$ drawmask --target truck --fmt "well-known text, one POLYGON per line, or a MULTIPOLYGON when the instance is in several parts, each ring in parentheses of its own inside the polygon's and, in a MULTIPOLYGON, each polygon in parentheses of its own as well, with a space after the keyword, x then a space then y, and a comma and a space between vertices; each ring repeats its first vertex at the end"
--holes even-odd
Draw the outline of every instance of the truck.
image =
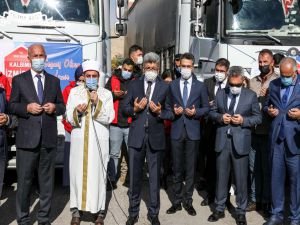
MULTIPOLYGON (((33 43, 39 43, 43 44, 46 50, 47 56, 46 71, 60 78, 62 90, 73 78, 75 69, 85 60, 91 59, 98 60, 105 75, 109 75, 111 68, 110 45, 110 0, 2 0, 0 3, 0 69, 8 78, 10 82, 14 75, 22 73, 30 68, 30 64, 27 59, 27 48, 33 43)), ((64 140, 64 129, 58 117, 58 135, 57 158, 57 165, 62 166, 63 162, 64 140)), ((15 151, 15 146, 11 143, 9 154, 8 168, 16 168, 15 151)), ((105 76, 100 76, 100 85, 104 86, 105 76)))
MULTIPOLYGON (((275 53, 280 53, 295 58, 300 65, 300 54, 299 48, 300 42, 300 20, 299 1, 291 0, 218 0, 136 0, 130 8, 128 8, 124 16, 128 20, 127 25, 128 34, 125 40, 125 50, 133 44, 137 44, 143 47, 144 52, 155 51, 161 56, 161 70, 173 68, 174 55, 178 53, 191 52, 195 57, 195 73, 200 80, 205 79, 213 75, 214 71, 215 61, 219 58, 226 58, 234 65, 242 66, 245 70, 246 77, 251 78, 259 74, 258 67, 258 55, 259 51, 266 48, 271 50, 275 53)), ((297 67, 300 73, 300 66, 297 67)))

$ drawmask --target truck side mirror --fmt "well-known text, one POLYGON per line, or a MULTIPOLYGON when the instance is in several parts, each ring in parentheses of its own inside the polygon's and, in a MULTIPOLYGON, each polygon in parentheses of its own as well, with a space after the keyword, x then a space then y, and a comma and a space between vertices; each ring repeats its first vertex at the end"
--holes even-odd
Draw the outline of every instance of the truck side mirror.
POLYGON ((118 20, 127 20, 127 16, 124 14, 126 14, 127 6, 127 4, 128 6, 127 1, 121 0, 116 0, 116 16, 118 20))
POLYGON ((115 26, 115 33, 119 36, 126 36, 127 34, 127 24, 125 23, 116 23, 115 26))

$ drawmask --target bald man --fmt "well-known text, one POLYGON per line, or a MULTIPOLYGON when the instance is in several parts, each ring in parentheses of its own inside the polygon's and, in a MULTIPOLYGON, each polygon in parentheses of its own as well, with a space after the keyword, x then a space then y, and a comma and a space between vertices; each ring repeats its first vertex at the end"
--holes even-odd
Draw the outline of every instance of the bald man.
POLYGON ((268 95, 264 110, 272 119, 272 121, 269 133, 269 142, 271 157, 271 218, 263 225, 279 225, 283 224, 284 213, 285 181, 287 178, 289 185, 290 199, 289 203, 290 209, 290 225, 300 225, 300 138, 300 97, 300 77, 297 73, 297 62, 292 58, 283 58, 280 64, 280 78, 274 80, 270 83, 268 95))
POLYGON ((16 201, 17 221, 19 225, 26 225, 30 223, 29 213, 30 201, 30 190, 35 171, 38 172, 39 189, 40 193, 40 208, 38 211, 37 220, 39 225, 50 225, 49 216, 51 205, 51 200, 53 191, 55 160, 57 141, 57 124, 56 117, 65 113, 65 108, 60 87, 60 80, 49 74, 44 70, 46 55, 44 47, 38 44, 33 44, 28 49, 28 58, 31 64, 31 69, 21 74, 14 77, 12 81, 12 91, 9 106, 10 112, 18 117, 19 124, 16 137, 17 157, 17 169, 18 181, 16 201))

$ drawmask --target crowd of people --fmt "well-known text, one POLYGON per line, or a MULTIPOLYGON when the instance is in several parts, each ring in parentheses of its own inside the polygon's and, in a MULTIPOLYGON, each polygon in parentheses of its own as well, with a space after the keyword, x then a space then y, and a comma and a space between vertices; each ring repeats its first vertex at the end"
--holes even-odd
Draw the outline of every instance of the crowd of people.
POLYGON ((212 214, 206 219, 210 222, 215 222, 225 217, 225 208, 233 213, 237 225, 247 225, 246 211, 259 210, 266 219, 265 225, 280 225, 284 223, 284 215, 288 214, 288 225, 300 225, 300 79, 295 59, 278 54, 273 55, 272 51, 264 49, 259 52, 258 63, 260 74, 249 80, 241 66, 232 65, 225 57, 216 60, 214 76, 201 82, 194 73, 195 58, 191 53, 175 54, 174 69, 161 72, 159 56, 152 51, 144 55, 141 46, 134 45, 129 50, 129 57, 125 59, 120 67, 114 71, 104 87, 99 87, 100 67, 99 62, 92 60, 85 61, 75 70, 75 79, 61 92, 59 79, 47 73, 44 68, 47 55, 42 44, 33 44, 28 49, 28 58, 31 63, 31 69, 13 78, 11 90, 7 91, 3 84, 0 90, 0 197, 2 189, 6 158, 6 130, 16 128, 17 168, 17 190, 16 203, 17 221, 19 225, 27 225, 30 221, 29 209, 32 182, 36 172, 38 180, 40 205, 37 215, 38 225, 50 225, 49 218, 54 181, 55 157, 57 141, 57 116, 62 115, 65 132, 65 164, 63 172, 63 186, 70 186, 70 210, 72 214, 71 225, 79 225, 83 211, 95 214, 95 225, 104 225, 107 191, 116 190, 120 176, 120 161, 122 149, 128 156, 128 175, 125 181, 128 185, 129 213, 126 225, 133 225, 138 221, 144 176, 148 173, 149 187, 148 219, 152 225, 159 225, 160 199, 160 187, 168 188, 168 177, 172 178, 170 183, 173 197, 166 214, 173 214, 184 208, 189 216, 198 215, 192 204, 212 207, 212 214), (193 203, 193 193, 195 188, 206 193, 201 203, 193 203), (233 186, 237 207, 230 203, 230 190, 233 186), (288 196, 289 213, 285 211, 285 196, 288 196))

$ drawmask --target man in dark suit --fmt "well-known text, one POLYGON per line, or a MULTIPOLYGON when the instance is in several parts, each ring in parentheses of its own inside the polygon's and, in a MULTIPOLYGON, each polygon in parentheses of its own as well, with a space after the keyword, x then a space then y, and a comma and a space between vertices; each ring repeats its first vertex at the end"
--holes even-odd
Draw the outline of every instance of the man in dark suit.
POLYGON ((55 157, 57 142, 57 116, 64 114, 65 108, 60 88, 60 83, 59 79, 47 73, 44 69, 46 54, 43 46, 39 44, 32 44, 28 50, 28 58, 31 63, 31 69, 13 78, 12 85, 12 92, 9 104, 9 111, 17 116, 19 122, 16 137, 18 186, 16 199, 17 221, 19 225, 27 225, 30 221, 29 215, 30 197, 30 190, 35 171, 37 170, 38 176, 40 196, 40 208, 37 216, 38 224, 50 225, 49 217, 54 180, 55 157))
POLYGON ((0 87, 0 198, 1 200, 1 196, 3 187, 4 173, 6 169, 7 163, 7 138, 6 134, 7 128, 12 128, 16 127, 17 123, 16 117, 7 114, 7 105, 5 89, 0 87))
MULTIPOLYGON (((200 142, 206 147, 205 151, 200 151, 200 162, 205 165, 198 165, 205 167, 205 177, 207 185, 207 195, 201 203, 202 206, 206 206, 213 202, 215 194, 216 165, 216 154, 214 150, 215 143, 216 129, 215 123, 210 120, 207 117, 204 122, 203 134, 203 138, 200 142)), ((230 63, 226 58, 221 58, 216 61, 215 68, 215 73, 214 77, 204 80, 204 83, 207 88, 210 108, 214 106, 215 97, 218 90, 222 89, 228 86, 227 83, 227 76, 230 65, 230 63)))
POLYGON ((272 119, 271 126, 269 132, 269 141, 271 160, 271 218, 263 225, 283 225, 285 200, 285 181, 289 181, 290 205, 290 225, 300 225, 300 138, 300 127, 299 123, 300 117, 300 77, 297 73, 297 62, 292 58, 283 58, 280 64, 280 78, 273 80, 269 86, 269 92, 264 109, 272 119))
POLYGON ((148 219, 152 225, 160 225, 158 217, 160 206, 160 199, 159 195, 160 187, 160 175, 161 153, 165 148, 165 144, 164 122, 162 116, 164 109, 165 100, 168 92, 168 85, 163 81, 158 78, 159 65, 160 61, 157 54, 150 52, 144 56, 144 65, 143 69, 145 75, 131 83, 124 101, 124 107, 123 112, 128 116, 132 117, 132 122, 129 129, 128 145, 129 149, 129 166, 130 176, 129 199, 129 216, 126 225, 132 225, 136 223, 138 219, 141 196, 141 190, 143 181, 142 177, 145 158, 146 156, 149 172, 149 188, 150 200, 148 210, 148 219))
POLYGON ((197 79, 193 73, 194 57, 191 53, 186 53, 181 56, 180 64, 181 77, 172 82, 170 86, 170 90, 166 106, 167 110, 171 113, 172 117, 171 138, 172 157, 173 165, 173 190, 175 197, 171 207, 167 210, 167 214, 172 214, 182 209, 182 205, 189 215, 195 216, 196 212, 192 204, 192 197, 194 189, 194 180, 197 152, 199 148, 200 134, 200 118, 208 113, 209 109, 207 91, 203 83, 197 80, 197 79), (185 182, 185 192, 183 195, 183 182, 185 182))
POLYGON ((244 74, 243 68, 238 66, 234 66, 229 69, 229 75, 228 79, 229 87, 218 91, 215 101, 215 105, 208 116, 217 124, 215 150, 217 154, 216 163, 217 174, 215 200, 216 207, 212 215, 209 216, 208 221, 213 222, 217 221, 225 216, 224 212, 228 191, 227 187, 231 168, 233 168, 235 178, 236 190, 236 201, 237 205, 236 212, 236 225, 247 225, 245 214, 247 205, 247 186, 248 164, 248 157, 251 146, 251 127, 261 123, 261 114, 257 98, 255 92, 245 88, 243 88, 244 74))

